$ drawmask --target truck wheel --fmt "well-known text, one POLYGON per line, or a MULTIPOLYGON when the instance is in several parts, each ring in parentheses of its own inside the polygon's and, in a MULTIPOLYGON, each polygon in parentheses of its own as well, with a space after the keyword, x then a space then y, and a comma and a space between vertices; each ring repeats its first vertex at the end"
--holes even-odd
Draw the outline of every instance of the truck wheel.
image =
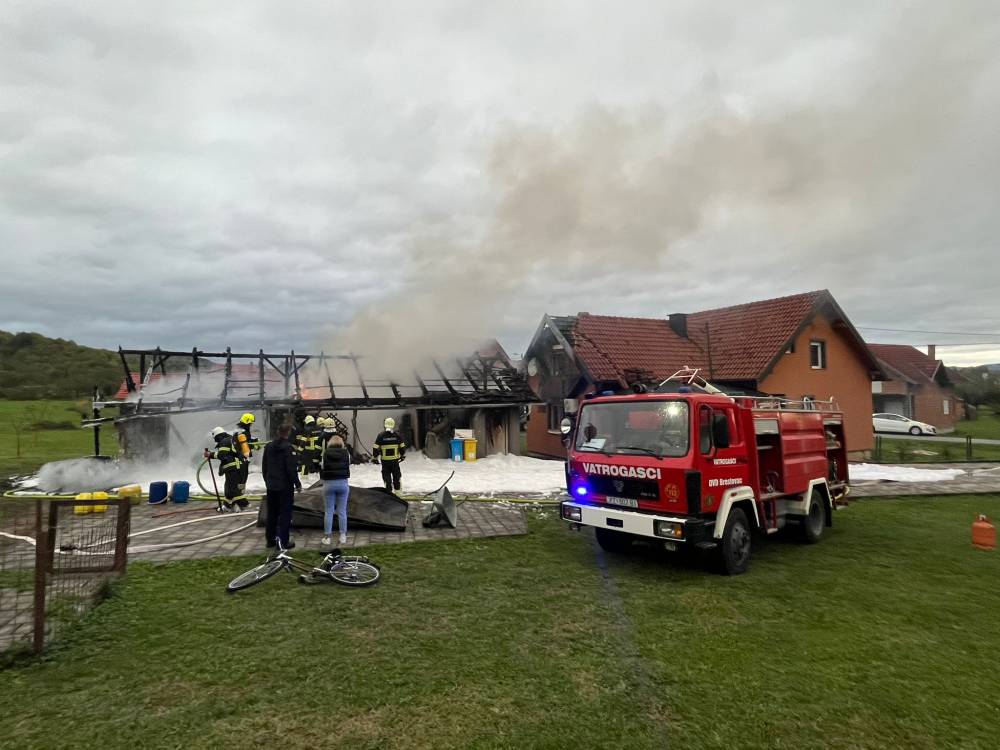
POLYGON ((822 536, 826 521, 826 513, 824 505, 817 492, 812 492, 807 515, 802 518, 801 523, 801 536, 803 541, 810 544, 817 543, 822 536))
POLYGON ((625 553, 629 551, 632 545, 632 539, 631 535, 621 532, 613 531, 607 529, 595 528, 595 536, 597 541, 602 550, 612 553, 625 553))
POLYGON ((745 512, 740 508, 733 508, 728 516, 719 549, 721 572, 727 575, 738 575, 743 573, 748 569, 751 557, 752 538, 751 531, 745 512))

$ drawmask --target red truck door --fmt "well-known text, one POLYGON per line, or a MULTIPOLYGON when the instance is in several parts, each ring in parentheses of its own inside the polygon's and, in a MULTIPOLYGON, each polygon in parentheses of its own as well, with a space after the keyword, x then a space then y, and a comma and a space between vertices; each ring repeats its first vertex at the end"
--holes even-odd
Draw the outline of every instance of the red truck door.
MULTIPOLYGON (((701 404, 698 409, 697 420, 696 466, 700 475, 701 508, 704 513, 717 511, 723 495, 728 489, 749 484, 750 472, 746 435, 737 417, 735 404, 701 404), (728 431, 728 445, 720 445, 713 434, 728 431), (713 421, 725 421, 726 430, 713 429, 713 421)), ((689 477, 689 482, 694 483, 695 477, 689 477)))

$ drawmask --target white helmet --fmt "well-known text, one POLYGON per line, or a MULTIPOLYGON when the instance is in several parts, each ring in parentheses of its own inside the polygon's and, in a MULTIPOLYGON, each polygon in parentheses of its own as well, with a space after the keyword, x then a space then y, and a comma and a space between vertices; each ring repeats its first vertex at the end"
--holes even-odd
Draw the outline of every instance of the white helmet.
POLYGON ((391 417, 389 417, 384 420, 384 426, 386 430, 393 430, 395 426, 395 420, 391 417))
POLYGON ((220 426, 216 426, 211 432, 212 438, 216 438, 222 435, 226 434, 226 430, 220 426))
POLYGON ((305 425, 308 425, 313 423, 317 421, 315 419, 312 415, 307 415, 303 420, 305 425))

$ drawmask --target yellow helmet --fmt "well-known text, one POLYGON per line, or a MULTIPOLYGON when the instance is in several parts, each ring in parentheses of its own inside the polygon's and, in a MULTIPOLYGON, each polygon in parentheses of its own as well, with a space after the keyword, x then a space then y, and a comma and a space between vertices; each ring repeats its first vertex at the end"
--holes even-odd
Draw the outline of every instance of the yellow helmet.
POLYGON ((384 420, 384 426, 386 430, 393 430, 395 426, 395 420, 391 417, 389 417, 384 420))
POLYGON ((304 419, 304 424, 309 425, 309 424, 313 424, 317 420, 311 415, 307 415, 304 419))
POLYGON ((255 416, 251 413, 244 413, 240 418, 239 423, 246 425, 253 424, 255 421, 255 416))

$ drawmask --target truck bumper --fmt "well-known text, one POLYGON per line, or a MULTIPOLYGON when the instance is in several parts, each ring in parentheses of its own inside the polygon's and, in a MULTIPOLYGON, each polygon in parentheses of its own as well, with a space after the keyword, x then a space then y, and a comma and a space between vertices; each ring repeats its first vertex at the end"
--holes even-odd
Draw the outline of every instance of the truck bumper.
POLYGON ((714 522, 693 516, 673 515, 663 515, 569 501, 563 501, 560 506, 560 514, 563 519, 572 524, 583 525, 617 531, 660 541, 669 541, 697 545, 701 543, 714 543, 712 536, 714 522))

